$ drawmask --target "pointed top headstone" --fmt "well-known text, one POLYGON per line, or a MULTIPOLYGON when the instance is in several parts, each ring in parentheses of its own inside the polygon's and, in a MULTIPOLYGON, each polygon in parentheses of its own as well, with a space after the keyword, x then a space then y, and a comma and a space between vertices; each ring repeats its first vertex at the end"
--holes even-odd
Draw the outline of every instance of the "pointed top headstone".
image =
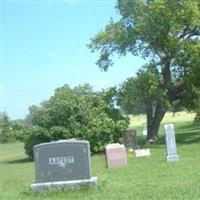
POLYGON ((164 126, 166 138, 167 155, 167 162, 176 161, 180 160, 179 159, 179 157, 176 150, 176 145, 175 136, 174 125, 172 124, 168 124, 164 125, 164 126))

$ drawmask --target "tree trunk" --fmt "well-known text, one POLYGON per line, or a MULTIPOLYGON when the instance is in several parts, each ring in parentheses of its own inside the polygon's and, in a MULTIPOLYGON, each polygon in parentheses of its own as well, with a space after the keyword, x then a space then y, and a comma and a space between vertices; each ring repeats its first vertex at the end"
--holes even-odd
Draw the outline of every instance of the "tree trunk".
POLYGON ((147 139, 149 142, 150 143, 155 143, 157 141, 158 137, 158 133, 160 124, 166 112, 166 109, 159 103, 157 103, 155 107, 155 111, 153 111, 154 107, 153 107, 152 103, 148 103, 147 108, 147 139))
MULTIPOLYGON (((154 143, 157 141, 158 137, 158 133, 160 125, 161 122, 167 110, 165 106, 160 102, 159 101, 155 102, 153 102, 149 101, 147 104, 147 139, 149 142, 150 143, 154 143)), ((164 88, 165 89, 169 91, 171 91, 171 78, 170 65, 170 61, 165 58, 161 58, 161 73, 163 78, 164 88)), ((168 91, 167 98, 169 99, 170 94, 168 91)))

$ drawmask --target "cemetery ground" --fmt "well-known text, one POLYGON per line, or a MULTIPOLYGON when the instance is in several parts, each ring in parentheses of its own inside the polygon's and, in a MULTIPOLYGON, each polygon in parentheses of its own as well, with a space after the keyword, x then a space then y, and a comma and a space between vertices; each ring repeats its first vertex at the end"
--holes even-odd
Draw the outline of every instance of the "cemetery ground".
POLYGON ((142 135, 142 124, 145 120, 144 116, 130 116, 131 120, 130 128, 136 128, 140 146, 145 148, 147 147, 151 149, 151 157, 138 158, 132 153, 128 152, 128 167, 113 169, 108 169, 106 165, 105 155, 96 155, 92 156, 92 175, 97 176, 99 180, 97 188, 82 188, 78 190, 69 190, 44 193, 35 193, 29 192, 29 185, 34 182, 35 174, 34 163, 28 160, 24 153, 23 144, 18 142, 0 145, 1 151, 0 163, 1 183, 0 200, 42 200, 46 199, 51 200, 62 200, 66 199, 83 200, 98 200, 102 199, 109 200, 133 199, 158 200, 162 199, 169 200, 196 200, 200 199, 200 125, 193 123, 194 115, 181 112, 172 117, 172 113, 168 113, 162 123, 160 130, 160 138, 158 144, 154 145, 147 145, 142 135), (169 163, 166 162, 166 150, 163 125, 167 123, 173 123, 175 127, 177 147, 177 152, 180 157, 180 161, 169 163))

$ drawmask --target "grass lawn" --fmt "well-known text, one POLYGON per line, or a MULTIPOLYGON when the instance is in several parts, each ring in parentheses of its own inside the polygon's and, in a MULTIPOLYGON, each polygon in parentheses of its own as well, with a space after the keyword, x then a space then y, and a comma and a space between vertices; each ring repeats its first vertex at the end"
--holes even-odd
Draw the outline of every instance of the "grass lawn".
POLYGON ((165 140, 163 134, 163 127, 161 124, 160 133, 160 139, 158 144, 149 146, 141 135, 141 125, 145 119, 143 116, 131 117, 131 127, 136 128, 139 142, 143 147, 151 147, 151 157, 141 158, 136 158, 134 154, 128 153, 128 166, 123 168, 113 169, 107 169, 104 155, 92 156, 92 172, 93 176, 98 176, 99 182, 97 189, 85 188, 77 190, 69 190, 38 194, 29 192, 29 185, 34 182, 34 163, 27 160, 23 147, 23 143, 12 143, 0 145, 1 150, 0 161, 0 171, 1 175, 0 196, 0 200, 28 200, 26 199, 42 200, 46 199, 51 200, 62 200, 66 199, 77 200, 81 199, 84 200, 119 200, 130 199, 153 200, 200 200, 200 126, 192 122, 194 115, 184 113, 179 113, 175 118, 168 113, 162 123, 175 123, 177 146, 178 153, 180 157, 180 161, 171 163, 166 162, 165 140))

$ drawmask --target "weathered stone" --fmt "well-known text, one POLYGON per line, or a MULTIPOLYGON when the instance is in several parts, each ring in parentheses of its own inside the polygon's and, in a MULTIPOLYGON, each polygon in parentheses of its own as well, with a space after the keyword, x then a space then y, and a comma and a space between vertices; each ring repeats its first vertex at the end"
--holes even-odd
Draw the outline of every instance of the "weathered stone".
POLYGON ((147 123, 143 123, 143 132, 142 130, 143 136, 147 136, 147 123))
POLYGON ((167 162, 178 161, 179 159, 179 157, 176 150, 176 145, 175 136, 174 125, 172 124, 167 124, 165 125, 164 126, 166 139, 167 155, 167 162))
POLYGON ((97 184, 93 181, 97 181, 97 178, 91 178, 90 153, 90 147, 88 141, 81 141, 73 139, 74 140, 62 140, 54 142, 44 143, 34 146, 34 155, 36 174, 36 183, 31 185, 31 189, 34 191, 45 191, 49 188, 53 189, 59 187, 63 184, 63 188, 64 187, 70 188, 71 186, 75 187, 79 187, 82 183, 84 184, 95 185, 97 184))
POLYGON ((133 148, 135 149, 139 148, 139 146, 137 142, 137 139, 136 130, 128 130, 124 132, 123 136, 125 144, 126 149, 127 148, 131 147, 129 148, 133 148))
POLYGON ((126 149, 124 145, 121 145, 117 143, 115 144, 110 144, 106 146, 106 155, 108 168, 115 168, 122 167, 127 165, 127 162, 126 149))
POLYGON ((141 149, 135 150, 135 153, 136 157, 143 157, 150 156, 151 155, 150 150, 149 148, 145 149, 141 149))

